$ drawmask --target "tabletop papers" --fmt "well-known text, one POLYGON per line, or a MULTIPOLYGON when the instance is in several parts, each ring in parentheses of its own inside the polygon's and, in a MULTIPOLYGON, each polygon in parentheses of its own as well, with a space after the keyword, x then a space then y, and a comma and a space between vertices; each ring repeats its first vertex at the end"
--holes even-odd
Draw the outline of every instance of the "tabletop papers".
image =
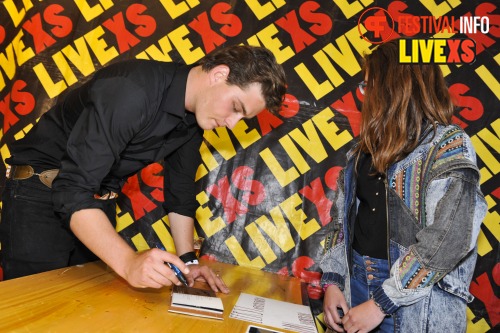
POLYGON ((173 286, 172 293, 171 304, 168 311, 173 312, 190 315, 203 317, 223 320, 223 304, 221 299, 217 297, 214 291, 183 286, 173 286))
POLYGON ((288 302, 280 301, 244 293, 241 293, 230 315, 230 318, 257 323, 274 327, 293 331, 301 333, 306 333, 317 332, 315 324, 309 307, 305 305, 296 304, 288 302))

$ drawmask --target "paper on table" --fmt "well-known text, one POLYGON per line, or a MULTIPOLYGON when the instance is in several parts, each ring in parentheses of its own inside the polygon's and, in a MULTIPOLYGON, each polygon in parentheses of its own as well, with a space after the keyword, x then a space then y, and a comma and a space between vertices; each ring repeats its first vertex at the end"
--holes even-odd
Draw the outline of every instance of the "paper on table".
POLYGON ((241 293, 230 315, 231 318, 246 321, 258 323, 274 327, 302 333, 318 332, 317 331, 314 321, 308 306, 275 300, 244 293, 241 293))
POLYGON ((217 297, 214 291, 181 286, 174 286, 172 290, 171 306, 168 311, 211 318, 223 319, 223 304, 221 299, 217 297))

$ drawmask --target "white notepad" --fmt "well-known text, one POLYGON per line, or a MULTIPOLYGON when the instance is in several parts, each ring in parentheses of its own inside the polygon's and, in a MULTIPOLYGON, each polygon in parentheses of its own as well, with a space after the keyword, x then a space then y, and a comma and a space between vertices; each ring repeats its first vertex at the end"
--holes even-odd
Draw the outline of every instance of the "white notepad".
POLYGON ((244 293, 241 293, 230 315, 230 318, 252 322, 287 330, 303 333, 317 332, 316 326, 310 310, 309 306, 271 299, 244 293))
POLYGON ((171 305, 168 311, 178 313, 203 317, 218 319, 223 319, 223 304, 221 299, 217 297, 214 291, 183 286, 174 286, 172 290, 171 305))

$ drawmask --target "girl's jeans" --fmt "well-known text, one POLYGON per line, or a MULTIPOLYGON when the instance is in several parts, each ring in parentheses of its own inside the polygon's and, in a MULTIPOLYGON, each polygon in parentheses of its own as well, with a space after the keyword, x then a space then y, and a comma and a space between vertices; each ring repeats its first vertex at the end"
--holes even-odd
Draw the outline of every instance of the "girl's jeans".
MULTIPOLYGON (((369 300, 371 295, 389 276, 390 268, 387 260, 374 258, 367 256, 362 256, 353 249, 353 272, 351 278, 351 296, 352 308, 369 300)), ((392 316, 386 316, 382 323, 375 329, 371 332, 394 332, 394 321, 392 316)))

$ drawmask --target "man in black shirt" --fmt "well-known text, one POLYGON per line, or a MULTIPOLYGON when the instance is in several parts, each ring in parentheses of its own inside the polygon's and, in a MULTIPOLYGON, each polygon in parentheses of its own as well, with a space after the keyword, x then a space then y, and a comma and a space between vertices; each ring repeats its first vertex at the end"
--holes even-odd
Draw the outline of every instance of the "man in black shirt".
POLYGON ((10 145, 11 157, 6 160, 10 167, 3 196, 3 208, 0 226, 1 260, 5 278, 9 279, 97 259, 94 254, 105 262, 132 286, 157 288, 180 282, 164 262, 175 264, 185 273, 190 284, 198 277, 204 278, 215 291, 229 292, 224 282, 206 266, 198 265, 193 250, 194 217, 196 208, 194 177, 201 160, 199 149, 204 131, 223 125, 232 129, 241 118, 252 118, 265 108, 274 113, 280 109, 285 91, 285 75, 272 54, 266 48, 245 46, 232 46, 214 51, 201 60, 198 65, 190 66, 146 60, 131 60, 111 65, 96 72, 93 78, 68 94, 64 100, 45 113, 40 120, 24 138, 10 145), (164 205, 167 211, 176 250, 180 257, 157 248, 137 253, 115 231, 116 197, 126 179, 147 165, 164 158, 164 205))

